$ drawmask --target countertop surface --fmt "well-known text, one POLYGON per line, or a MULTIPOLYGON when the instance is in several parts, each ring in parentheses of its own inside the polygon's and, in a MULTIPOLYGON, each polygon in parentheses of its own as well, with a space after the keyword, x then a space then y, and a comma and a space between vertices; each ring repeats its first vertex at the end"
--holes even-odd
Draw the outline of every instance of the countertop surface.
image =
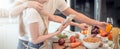
MULTIPOLYGON (((53 49, 64 49, 65 47, 65 45, 60 46, 58 43, 53 43, 52 46, 53 44, 53 49)), ((68 47, 65 49, 87 49, 83 46, 79 46, 75 48, 68 47)), ((67 44, 67 43, 66 42, 66 44, 67 44)))

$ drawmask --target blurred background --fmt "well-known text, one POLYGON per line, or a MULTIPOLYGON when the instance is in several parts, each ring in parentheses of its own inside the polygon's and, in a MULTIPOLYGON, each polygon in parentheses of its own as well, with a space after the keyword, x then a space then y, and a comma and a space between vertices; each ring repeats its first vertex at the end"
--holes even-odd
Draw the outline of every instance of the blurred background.
MULTIPOLYGON (((72 8, 77 11, 82 13, 93 19, 99 20, 100 21, 104 21, 106 22, 108 17, 112 18, 113 20, 113 25, 116 26, 120 27, 120 0, 66 0, 67 4, 72 8)), ((10 18, 9 13, 10 8, 12 5, 12 3, 16 0, 0 0, 0 49, 17 49, 18 35, 19 37, 18 30, 19 32, 18 25, 18 18, 10 18)), ((53 32, 58 28, 60 24, 59 23, 51 22, 50 23, 49 32, 53 32)), ((66 30, 79 31, 80 31, 80 29, 76 27, 72 26, 68 26, 70 27, 66 28, 66 30)), ((66 18, 64 15, 57 10, 55 14, 55 15, 59 15, 65 18, 66 18)), ((78 21, 72 20, 76 22, 78 21)))

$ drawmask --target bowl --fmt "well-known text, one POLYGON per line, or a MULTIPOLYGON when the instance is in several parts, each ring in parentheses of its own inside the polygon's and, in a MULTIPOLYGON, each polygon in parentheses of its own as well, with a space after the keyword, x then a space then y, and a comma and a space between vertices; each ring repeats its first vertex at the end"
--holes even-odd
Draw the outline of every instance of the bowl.
MULTIPOLYGON (((90 42, 92 41, 89 42, 84 40, 86 39, 83 39, 83 44, 86 48, 91 49, 97 49, 99 47, 100 43, 100 41, 94 42, 90 42)), ((88 39, 90 39, 89 37, 88 39)), ((91 40, 93 40, 92 38, 91 40)))

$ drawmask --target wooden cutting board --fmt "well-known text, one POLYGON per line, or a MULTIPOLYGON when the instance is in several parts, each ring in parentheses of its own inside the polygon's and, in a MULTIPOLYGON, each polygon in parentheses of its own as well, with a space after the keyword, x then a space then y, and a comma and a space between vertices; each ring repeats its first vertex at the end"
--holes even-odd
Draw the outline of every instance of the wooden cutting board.
MULTIPOLYGON (((54 43, 52 44, 53 48, 54 49, 62 49, 66 46, 64 45, 60 46, 58 43, 54 43)), ((87 49, 83 46, 78 46, 80 47, 73 48, 69 47, 65 49, 87 49)), ((65 44, 67 44, 66 42, 65 44)))

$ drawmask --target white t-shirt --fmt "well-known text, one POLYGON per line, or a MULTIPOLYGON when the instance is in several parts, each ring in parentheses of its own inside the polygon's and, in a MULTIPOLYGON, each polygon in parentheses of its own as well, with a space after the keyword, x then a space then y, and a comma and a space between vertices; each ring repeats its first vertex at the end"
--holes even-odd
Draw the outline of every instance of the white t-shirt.
MULTIPOLYGON (((41 32, 39 32, 41 36, 43 34, 43 30, 45 30, 43 20, 42 21, 41 16, 36 10, 32 8, 27 8, 27 9, 23 11, 23 21, 25 26, 25 30, 26 32, 25 36, 19 38, 27 41, 29 41, 27 40, 31 41, 30 31, 29 28, 29 24, 36 22, 40 23, 39 24, 39 31, 41 32)), ((49 12, 49 13, 54 14, 56 10, 57 9, 61 11, 63 11, 67 9, 68 7, 65 1, 66 0, 48 0, 47 4, 44 6, 44 9, 49 12)), ((48 21, 49 21, 47 16, 46 19, 48 21)), ((42 16, 42 17, 46 17, 44 16, 42 16)))

